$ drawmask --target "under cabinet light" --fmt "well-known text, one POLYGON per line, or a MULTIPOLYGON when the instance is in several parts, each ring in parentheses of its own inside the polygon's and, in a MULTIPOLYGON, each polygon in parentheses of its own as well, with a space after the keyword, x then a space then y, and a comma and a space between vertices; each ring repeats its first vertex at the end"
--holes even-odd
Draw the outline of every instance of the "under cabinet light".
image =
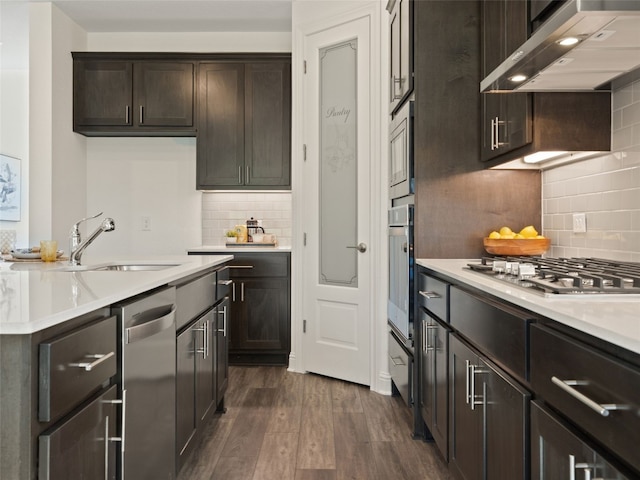
POLYGON ((558 44, 562 46, 572 46, 578 43, 579 43, 580 39, 576 37, 566 37, 557 41, 557 45, 558 44))
POLYGON ((526 163, 537 163, 552 159, 558 157, 562 155, 565 155, 569 152, 563 151, 541 151, 530 155, 524 156, 523 161, 526 163))
POLYGON ((517 74, 510 77, 509 76, 509 80, 515 83, 519 83, 525 81, 528 77, 525 75, 521 74, 517 74))

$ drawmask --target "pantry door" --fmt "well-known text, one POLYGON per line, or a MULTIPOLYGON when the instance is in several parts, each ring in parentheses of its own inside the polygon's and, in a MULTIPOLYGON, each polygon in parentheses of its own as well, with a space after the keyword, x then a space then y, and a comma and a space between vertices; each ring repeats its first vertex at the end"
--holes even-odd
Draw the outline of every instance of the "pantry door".
POLYGON ((371 385, 370 337, 372 325, 371 288, 370 208, 371 192, 370 165, 371 138, 370 49, 370 17, 366 15, 304 37, 304 55, 306 70, 303 81, 304 137, 306 156, 303 167, 303 188, 304 216, 302 221, 305 239, 303 250, 303 364, 307 371, 366 385, 371 385))

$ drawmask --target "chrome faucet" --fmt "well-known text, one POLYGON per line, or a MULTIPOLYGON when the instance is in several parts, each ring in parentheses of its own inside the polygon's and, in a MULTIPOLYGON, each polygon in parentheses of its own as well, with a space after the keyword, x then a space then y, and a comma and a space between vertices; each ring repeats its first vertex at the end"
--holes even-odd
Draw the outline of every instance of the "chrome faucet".
POLYGON ((100 226, 83 241, 81 239, 79 228, 80 223, 90 219, 96 218, 103 214, 103 211, 93 216, 85 218, 75 223, 72 227, 70 234, 70 256, 69 263, 72 265, 80 265, 83 252, 102 232, 107 232, 115 230, 115 221, 111 218, 105 218, 102 222, 100 226))

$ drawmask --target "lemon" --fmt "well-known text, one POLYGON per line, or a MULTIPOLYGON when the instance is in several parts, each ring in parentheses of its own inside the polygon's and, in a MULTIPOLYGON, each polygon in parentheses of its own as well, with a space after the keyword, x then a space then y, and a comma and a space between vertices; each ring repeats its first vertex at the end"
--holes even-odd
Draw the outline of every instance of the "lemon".
POLYGON ((537 235, 534 237, 532 238, 538 239, 542 239, 547 238, 541 235, 537 235))
POLYGON ((519 233, 522 237, 527 238, 535 238, 538 234, 538 233, 535 228, 531 225, 524 227, 519 233))
POLYGON ((500 233, 496 231, 492 231, 489 235, 489 238, 492 239, 500 239, 501 237, 500 233))
POLYGON ((512 235, 514 234, 512 230, 508 227, 507 226, 503 226, 500 230, 499 232, 501 236, 501 237, 505 237, 507 235, 512 235))
POLYGON ((514 239, 516 234, 512 233, 510 234, 501 235, 501 239, 514 239))
POLYGON ((526 237, 519 233, 517 234, 515 234, 513 238, 516 239, 525 239, 526 237))

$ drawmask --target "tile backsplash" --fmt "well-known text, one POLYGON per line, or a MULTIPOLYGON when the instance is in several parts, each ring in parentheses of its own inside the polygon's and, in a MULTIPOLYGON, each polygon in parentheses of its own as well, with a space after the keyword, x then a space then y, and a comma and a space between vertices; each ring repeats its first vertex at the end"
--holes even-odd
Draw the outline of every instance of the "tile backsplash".
POLYGON ((631 261, 640 261, 640 80, 613 92, 612 118, 613 122, 612 151, 602 156, 544 171, 542 177, 543 207, 543 233, 552 239, 552 247, 548 256, 579 257, 589 256, 631 261), (573 213, 584 213, 586 217, 586 233, 573 233, 573 213))
POLYGON ((245 224, 247 219, 253 218, 261 221, 266 233, 271 233, 277 236, 279 246, 291 246, 292 236, 292 196, 290 192, 203 192, 202 197, 202 245, 223 245, 225 241, 224 232, 239 224, 245 224))

